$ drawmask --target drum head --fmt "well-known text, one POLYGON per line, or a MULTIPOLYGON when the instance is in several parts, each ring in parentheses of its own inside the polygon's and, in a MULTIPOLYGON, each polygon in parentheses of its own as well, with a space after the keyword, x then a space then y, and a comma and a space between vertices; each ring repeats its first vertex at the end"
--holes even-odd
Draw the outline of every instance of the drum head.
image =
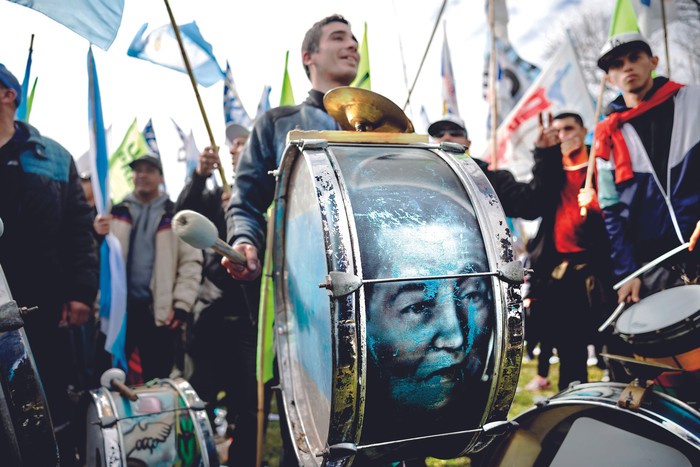
POLYGON ((653 392, 647 396, 641 410, 636 412, 618 407, 616 403, 626 385, 615 383, 591 383, 576 386, 555 396, 537 407, 516 417, 519 428, 483 453, 473 459, 478 466, 554 466, 569 467, 598 465, 615 466, 689 466, 700 465, 700 414, 681 402, 662 394, 653 392))
POLYGON ((643 299, 639 302, 631 306, 620 315, 615 326, 617 331, 624 335, 636 335, 659 331, 680 323, 694 315, 700 310, 700 285, 686 285, 660 291, 643 299))
POLYGON ((274 243, 275 309, 278 364, 285 407, 301 463, 308 466, 324 462, 317 456, 335 444, 348 443, 358 446, 357 456, 373 459, 399 459, 422 456, 455 457, 482 442, 480 428, 486 421, 503 420, 514 395, 522 342, 519 296, 514 287, 494 279, 492 273, 513 257, 507 224, 487 178, 473 161, 458 162, 450 156, 419 146, 337 144, 328 146, 311 144, 300 149, 290 145, 281 164, 276 198, 274 243), (330 286, 330 279, 343 282, 342 293, 330 286), (506 336, 506 309, 511 333, 506 336), (422 437, 427 441, 404 440, 422 437))

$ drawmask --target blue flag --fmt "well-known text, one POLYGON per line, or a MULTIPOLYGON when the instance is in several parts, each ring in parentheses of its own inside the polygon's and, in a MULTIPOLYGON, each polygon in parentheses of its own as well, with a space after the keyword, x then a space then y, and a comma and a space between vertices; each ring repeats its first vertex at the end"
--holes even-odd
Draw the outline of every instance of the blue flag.
POLYGON ((12 2, 38 11, 70 29, 102 49, 106 50, 110 47, 116 36, 121 22, 124 5, 124 0, 9 0, 12 2))
MULTIPOLYGON (((141 28, 133 40, 127 52, 129 56, 145 60, 180 72, 187 73, 179 46, 172 25, 162 26, 145 35, 149 23, 145 23, 141 28)), ((185 51, 195 77, 196 82, 206 87, 213 85, 224 77, 224 73, 220 68, 214 55, 212 46, 204 40, 195 22, 178 26, 185 51)))
MULTIPOLYGON (((28 121, 29 105, 29 86, 31 70, 33 49, 33 45, 30 44, 23 82, 22 83, 22 91, 21 102, 16 112, 16 119, 26 122, 28 121)), ((33 43, 33 34, 31 43, 33 43)))
POLYGON ((223 104, 225 121, 226 124, 235 123, 247 128, 251 126, 252 122, 248 114, 244 108, 242 102, 235 86, 235 85, 229 63, 227 61, 224 88, 223 104))
MULTIPOLYGON (((125 353, 126 325, 126 272, 120 242, 111 232, 106 237, 100 248, 100 328, 106 336, 105 349, 113 355, 113 366, 127 370, 127 359, 125 353)), ((89 83, 88 112, 89 130, 91 142, 91 177, 96 207, 99 214, 106 215, 109 211, 109 182, 108 173, 109 169, 106 139, 97 72, 91 47, 88 51, 88 73, 89 83)))
POLYGON ((198 163, 200 152, 197 147, 194 138, 193 132, 191 130, 188 136, 175 121, 171 118, 177 132, 181 139, 182 143, 180 150, 180 156, 178 160, 186 163, 186 170, 185 181, 189 180, 196 168, 198 163))
POLYGON ((160 159, 160 154, 155 133, 153 128, 152 119, 149 119, 142 132, 142 133, 151 153, 155 155, 160 159))
POLYGON ((271 87, 265 84, 257 109, 255 119, 259 117, 264 113, 271 108, 269 97, 271 91, 271 87))

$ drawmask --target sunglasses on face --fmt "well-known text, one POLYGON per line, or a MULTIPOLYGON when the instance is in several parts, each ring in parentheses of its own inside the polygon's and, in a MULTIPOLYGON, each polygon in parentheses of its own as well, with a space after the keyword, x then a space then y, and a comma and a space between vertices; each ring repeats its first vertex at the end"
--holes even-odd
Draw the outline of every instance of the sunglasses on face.
POLYGON ((453 137, 463 137, 465 136, 464 132, 456 130, 446 131, 447 130, 442 130, 438 132, 437 132, 434 137, 437 138, 441 138, 448 134, 453 137))

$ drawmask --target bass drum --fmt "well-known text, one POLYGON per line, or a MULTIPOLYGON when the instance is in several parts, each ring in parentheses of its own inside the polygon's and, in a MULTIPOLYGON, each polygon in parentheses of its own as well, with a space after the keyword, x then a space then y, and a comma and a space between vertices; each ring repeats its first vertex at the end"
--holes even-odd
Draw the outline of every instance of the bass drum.
POLYGON ((617 402, 627 385, 620 383, 588 383, 575 386, 556 395, 514 419, 519 425, 518 429, 471 460, 477 466, 507 466, 511 467, 552 466, 580 467, 587 466, 641 467, 661 466, 688 467, 700 465, 700 413, 678 400, 659 392, 649 391, 638 411, 619 407, 617 402))
POLYGON ((347 465, 352 462, 387 461, 429 456, 448 458, 479 450, 491 440, 490 427, 504 423, 515 392, 522 353, 523 330, 519 289, 523 267, 513 261, 511 237, 499 200, 480 168, 472 160, 457 160, 448 145, 331 143, 316 139, 290 139, 293 143, 287 147, 279 169, 275 200, 273 249, 277 356, 284 409, 301 465, 347 465), (514 270, 516 278, 507 283, 496 278, 504 268, 514 270))
POLYGON ((3 465, 12 466, 55 466, 59 464, 59 455, 52 422, 40 377, 23 327, 23 322, 17 304, 12 299, 2 268, 0 267, 0 419, 2 430, 0 434, 0 451, 3 465))
POLYGON ((188 382, 181 378, 156 380, 146 385, 133 388, 139 399, 132 401, 104 387, 91 391, 92 400, 87 412, 87 423, 86 464, 90 466, 197 466, 219 466, 212 430, 205 409, 205 405, 188 382))

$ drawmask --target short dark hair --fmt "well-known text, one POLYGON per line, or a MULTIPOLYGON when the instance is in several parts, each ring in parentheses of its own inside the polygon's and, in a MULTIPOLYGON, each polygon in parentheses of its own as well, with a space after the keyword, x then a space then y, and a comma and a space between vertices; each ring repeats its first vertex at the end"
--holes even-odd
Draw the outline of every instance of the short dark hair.
MULTIPOLYGON (((343 23, 350 26, 350 24, 342 15, 334 14, 317 21, 306 33, 302 43, 302 59, 305 52, 312 53, 318 52, 323 27, 328 24, 335 22, 343 23)), ((305 64, 303 64, 304 69, 308 78, 310 79, 310 72, 309 67, 305 64)))
POLYGON ((573 118, 581 127, 585 127, 582 117, 578 114, 573 112, 562 112, 556 115, 555 115, 553 119, 555 120, 559 120, 567 118, 573 118))

